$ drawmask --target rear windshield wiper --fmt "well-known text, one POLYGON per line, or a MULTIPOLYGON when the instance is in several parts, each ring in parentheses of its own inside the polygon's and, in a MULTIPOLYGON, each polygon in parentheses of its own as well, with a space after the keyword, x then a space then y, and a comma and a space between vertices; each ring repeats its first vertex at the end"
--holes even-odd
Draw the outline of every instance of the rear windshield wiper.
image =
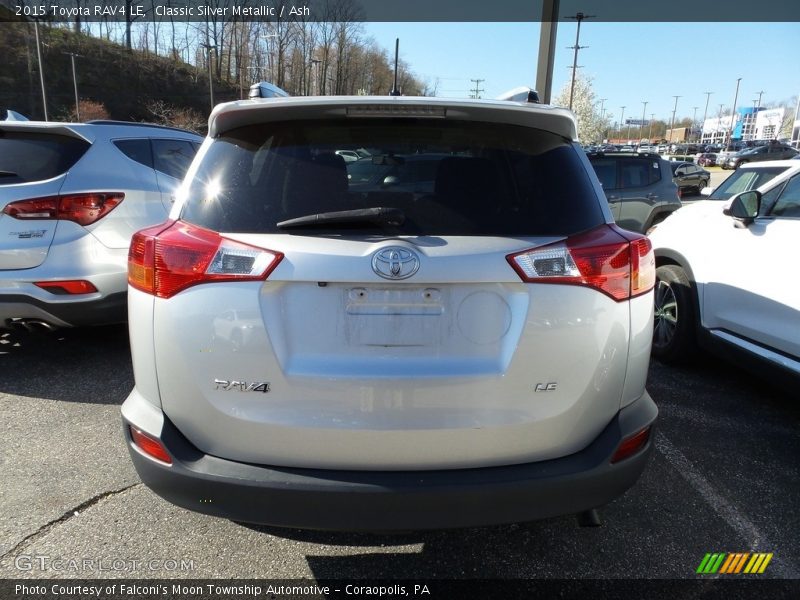
POLYGON ((0 171, 0 177, 16 177, 20 176, 17 173, 9 171, 1 170, 0 171))
POLYGON ((360 224, 370 224, 400 226, 405 222, 405 215, 401 209, 388 207, 374 207, 372 208, 327 212, 307 215, 287 220, 277 223, 277 227, 281 229, 311 227, 334 227, 339 225, 360 224))

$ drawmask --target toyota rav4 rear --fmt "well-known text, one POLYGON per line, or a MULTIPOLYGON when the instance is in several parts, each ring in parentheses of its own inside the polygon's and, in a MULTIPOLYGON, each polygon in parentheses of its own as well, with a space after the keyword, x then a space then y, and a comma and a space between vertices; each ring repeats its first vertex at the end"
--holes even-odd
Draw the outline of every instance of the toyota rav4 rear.
POLYGON ((122 408, 126 438, 140 478, 158 494, 181 507, 226 518, 289 527, 348 530, 424 529, 515 522, 579 512, 611 502, 636 482, 649 456, 657 410, 645 389, 650 350, 655 266, 648 239, 615 226, 600 185, 576 139, 575 117, 564 109, 501 101, 341 97, 242 101, 219 106, 211 115, 208 137, 190 169, 168 223, 136 233, 129 254, 129 316, 136 386, 122 408), (376 167, 437 163, 434 178, 386 178, 351 186, 341 148, 367 148, 376 167))

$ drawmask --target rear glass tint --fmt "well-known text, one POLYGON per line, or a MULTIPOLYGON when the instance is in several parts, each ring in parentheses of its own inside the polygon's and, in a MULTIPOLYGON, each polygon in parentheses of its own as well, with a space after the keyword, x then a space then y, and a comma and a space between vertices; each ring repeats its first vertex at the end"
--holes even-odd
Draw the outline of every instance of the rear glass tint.
POLYGON ((246 233, 276 233, 282 231, 276 224, 286 220, 321 213, 380 207, 401 209, 404 216, 403 224, 343 224, 322 230, 294 228, 286 231, 296 234, 324 234, 374 231, 399 235, 567 235, 603 223, 602 209, 578 152, 569 141, 549 132, 511 125, 405 119, 353 119, 272 123, 232 130, 219 137, 207 150, 189 187, 189 196, 181 217, 185 220, 216 231, 246 233), (335 150, 354 147, 370 149, 371 156, 347 164, 335 150))
POLYGON ((56 134, 0 130, 0 185, 34 182, 50 179, 66 172, 80 159, 91 145, 86 141, 56 134))

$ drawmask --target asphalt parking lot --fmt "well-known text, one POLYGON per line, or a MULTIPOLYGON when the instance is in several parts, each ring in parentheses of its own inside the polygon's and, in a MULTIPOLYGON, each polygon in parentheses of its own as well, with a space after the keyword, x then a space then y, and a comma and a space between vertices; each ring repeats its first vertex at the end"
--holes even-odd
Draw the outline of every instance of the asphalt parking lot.
POLYGON ((510 526, 397 535, 324 533, 276 530, 201 516, 171 506, 140 484, 127 456, 120 429, 119 407, 133 385, 126 330, 121 327, 75 330, 40 337, 0 331, 0 481, 0 577, 66 578, 125 577, 158 578, 492 578, 690 578, 707 552, 770 552, 775 555, 764 574, 752 578, 800 578, 800 519, 797 508, 800 443, 800 406, 795 398, 712 358, 681 369, 652 364, 648 387, 661 412, 653 460, 636 487, 600 512, 604 523, 598 528, 581 528, 572 516, 510 526))

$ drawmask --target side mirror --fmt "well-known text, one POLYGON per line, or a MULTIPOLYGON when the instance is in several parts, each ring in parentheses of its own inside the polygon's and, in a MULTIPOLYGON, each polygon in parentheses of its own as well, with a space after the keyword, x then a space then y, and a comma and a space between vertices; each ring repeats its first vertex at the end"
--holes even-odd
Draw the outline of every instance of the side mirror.
POLYGON ((756 190, 752 190, 739 193, 732 198, 729 206, 723 213, 740 221, 745 225, 752 223, 759 213, 762 197, 760 192, 756 190))
POLYGON ((382 183, 383 186, 391 186, 396 185, 399 183, 399 179, 397 176, 393 175, 389 175, 384 178, 384 179, 382 183))
POLYGON ((679 169, 675 171, 675 176, 680 177, 685 175, 686 174, 684 170, 680 169, 679 169))

